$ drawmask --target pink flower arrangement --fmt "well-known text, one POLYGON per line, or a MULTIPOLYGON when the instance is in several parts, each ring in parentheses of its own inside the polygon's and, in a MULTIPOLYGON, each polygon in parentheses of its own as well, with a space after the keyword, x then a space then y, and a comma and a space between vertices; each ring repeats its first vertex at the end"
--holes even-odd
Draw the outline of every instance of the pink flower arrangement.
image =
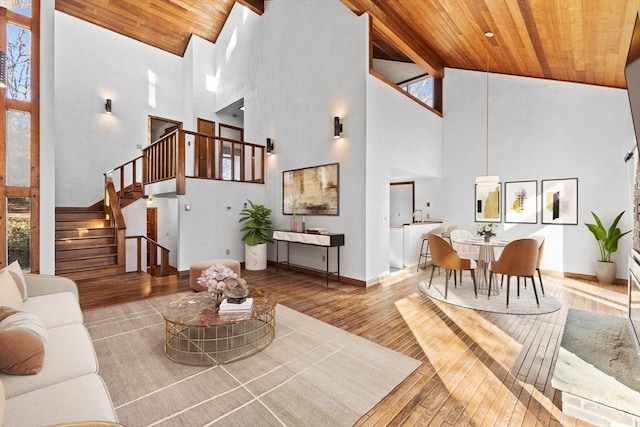
POLYGON ((224 279, 229 278, 238 278, 237 274, 227 267, 221 264, 217 264, 204 270, 203 270, 200 276, 197 280, 197 283, 202 286, 208 288, 208 292, 222 292, 224 285, 224 279))

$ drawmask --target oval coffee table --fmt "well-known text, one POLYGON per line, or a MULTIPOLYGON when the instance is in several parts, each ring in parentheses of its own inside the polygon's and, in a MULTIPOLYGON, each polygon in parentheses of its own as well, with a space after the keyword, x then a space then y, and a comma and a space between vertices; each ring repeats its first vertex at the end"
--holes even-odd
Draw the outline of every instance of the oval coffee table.
POLYGON ((248 357, 264 349, 272 342, 275 335, 275 299, 269 292, 259 289, 251 289, 248 296, 254 299, 253 310, 244 312, 219 313, 218 309, 205 292, 182 297, 170 303, 162 309, 161 313, 165 320, 165 355, 174 362, 190 365, 214 365, 227 363, 248 357))

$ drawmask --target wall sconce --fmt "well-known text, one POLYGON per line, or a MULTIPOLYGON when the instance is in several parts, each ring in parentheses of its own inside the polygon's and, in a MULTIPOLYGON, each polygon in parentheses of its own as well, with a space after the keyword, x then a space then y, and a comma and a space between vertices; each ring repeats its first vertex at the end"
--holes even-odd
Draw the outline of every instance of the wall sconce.
POLYGON ((6 76, 6 52, 2 51, 0 51, 0 88, 6 88, 6 81, 7 83, 6 76))
POLYGON ((343 126, 341 122, 340 124, 340 117, 336 117, 338 116, 334 117, 334 138, 336 139, 340 138, 341 134, 343 130, 343 126))
POLYGON ((274 149, 274 144, 271 139, 272 138, 267 138, 266 141, 266 153, 267 155, 271 155, 274 149))
POLYGON ((105 107, 105 111, 107 114, 111 114, 112 112, 112 100, 110 99, 106 99, 105 107))

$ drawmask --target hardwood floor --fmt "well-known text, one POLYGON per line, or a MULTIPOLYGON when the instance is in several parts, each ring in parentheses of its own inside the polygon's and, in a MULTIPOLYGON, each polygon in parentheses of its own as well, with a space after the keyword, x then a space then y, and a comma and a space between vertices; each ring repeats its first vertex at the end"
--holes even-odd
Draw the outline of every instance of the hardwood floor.
MULTIPOLYGON (((423 365, 359 420, 358 426, 416 425, 449 426, 469 425, 474 426, 580 426, 588 424, 563 415, 561 408, 561 395, 550 384, 568 308, 572 308, 616 316, 626 316, 626 287, 548 276, 543 276, 545 292, 562 301, 563 307, 555 313, 528 316, 508 315, 474 311, 431 300, 417 289, 419 281, 427 278, 427 271, 395 273, 392 279, 374 287, 362 288, 332 282, 326 287, 324 279, 270 267, 263 271, 242 271, 242 275, 250 285, 267 289, 276 294, 279 303, 421 361, 423 365)), ((85 310, 150 297, 175 293, 188 289, 188 277, 154 278, 145 274, 130 273, 120 276, 78 281, 81 307, 85 310)))

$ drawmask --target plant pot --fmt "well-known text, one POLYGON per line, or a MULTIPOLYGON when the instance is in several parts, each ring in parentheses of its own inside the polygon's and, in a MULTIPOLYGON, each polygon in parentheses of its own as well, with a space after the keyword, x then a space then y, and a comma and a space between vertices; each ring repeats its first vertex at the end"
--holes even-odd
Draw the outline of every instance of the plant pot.
POLYGON ((267 268, 267 243, 261 243, 254 246, 250 246, 245 244, 245 269, 250 270, 263 270, 267 268))
POLYGON ((614 282, 617 269, 617 266, 615 262, 596 261, 595 264, 596 277, 598 282, 605 283, 612 283, 614 282))

